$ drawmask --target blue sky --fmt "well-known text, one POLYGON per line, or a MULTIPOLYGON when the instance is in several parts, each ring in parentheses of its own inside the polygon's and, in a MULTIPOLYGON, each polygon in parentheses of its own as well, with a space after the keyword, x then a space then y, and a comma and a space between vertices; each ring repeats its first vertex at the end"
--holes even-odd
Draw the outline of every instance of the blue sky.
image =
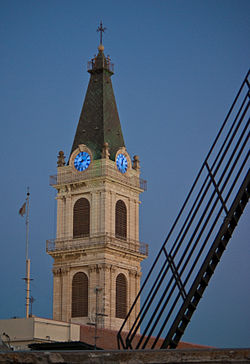
MULTIPOLYGON (((62 149, 68 157, 88 83, 87 63, 97 51, 98 41, 97 27, 101 19, 107 28, 104 38, 105 54, 110 54, 115 66, 115 74, 112 80, 127 150, 131 155, 138 154, 141 161, 142 177, 148 180, 148 191, 141 196, 141 241, 149 243, 150 257, 143 265, 143 273, 146 272, 169 230, 249 67, 250 2, 246 0, 194 1, 183 0, 169 1, 91 1, 46 0, 40 1, 0 0, 0 86, 1 126, 0 140, 1 150, 1 261, 0 270, 2 279, 0 318, 24 317, 24 283, 21 279, 25 274, 25 221, 17 213, 24 201, 27 185, 31 192, 30 227, 30 250, 32 278, 32 294, 35 299, 32 313, 44 317, 52 317, 52 259, 45 253, 45 241, 55 236, 55 211, 54 192, 48 183, 49 175, 56 173, 57 152, 62 149)), ((182 340, 221 347, 249 347, 250 304, 249 271, 249 221, 250 213, 248 207, 182 340)))

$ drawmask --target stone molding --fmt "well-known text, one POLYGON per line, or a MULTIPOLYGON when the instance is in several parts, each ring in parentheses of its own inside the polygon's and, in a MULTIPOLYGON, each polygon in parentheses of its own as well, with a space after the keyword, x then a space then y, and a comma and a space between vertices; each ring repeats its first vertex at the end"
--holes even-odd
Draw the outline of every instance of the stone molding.
POLYGON ((70 269, 71 268, 67 267, 63 266, 65 267, 61 267, 59 268, 55 267, 52 269, 54 276, 60 276, 65 275, 69 273, 70 269))

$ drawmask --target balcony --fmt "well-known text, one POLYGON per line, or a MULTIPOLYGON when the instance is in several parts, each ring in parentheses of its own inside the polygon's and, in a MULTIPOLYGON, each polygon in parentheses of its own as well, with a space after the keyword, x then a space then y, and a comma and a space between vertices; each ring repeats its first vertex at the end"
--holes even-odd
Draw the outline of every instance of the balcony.
POLYGON ((54 175, 50 176, 50 185, 53 186, 64 184, 67 184, 81 182, 86 180, 101 177, 105 177, 103 176, 109 177, 117 181, 133 187, 139 188, 146 192, 147 188, 147 181, 142 179, 137 176, 132 174, 127 176, 127 174, 123 175, 118 171, 114 170, 113 166, 105 165, 98 165, 98 166, 91 168, 87 170, 82 173, 76 173, 70 169, 64 171, 54 175))
POLYGON ((135 240, 129 239, 123 239, 107 234, 102 234, 104 235, 87 236, 76 238, 69 237, 69 238, 54 239, 46 241, 46 253, 53 253, 67 251, 77 251, 86 249, 92 247, 104 247, 117 248, 128 252, 135 253, 146 256, 148 256, 148 244, 140 242, 135 240))
POLYGON ((103 60, 102 64, 97 66, 95 58, 91 59, 91 61, 88 61, 87 66, 87 70, 90 71, 95 70, 98 66, 102 68, 106 69, 111 72, 114 73, 114 63, 112 63, 110 59, 107 56, 106 60, 103 60))

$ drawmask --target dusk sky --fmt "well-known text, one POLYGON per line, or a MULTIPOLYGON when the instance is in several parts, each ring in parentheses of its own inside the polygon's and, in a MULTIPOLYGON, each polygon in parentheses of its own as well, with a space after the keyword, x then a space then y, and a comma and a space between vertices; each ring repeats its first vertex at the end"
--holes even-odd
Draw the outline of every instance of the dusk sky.
MULTIPOLYGON (((25 220, 17 212, 25 201, 27 185, 30 187, 30 248, 33 306, 33 315, 52 318, 52 258, 45 253, 46 240, 55 238, 56 226, 56 212, 55 191, 49 185, 49 176, 56 173, 58 151, 63 150, 68 159, 89 80, 86 63, 98 52, 99 36, 96 30, 101 20, 107 29, 104 35, 104 54, 110 56, 116 68, 112 81, 126 146, 130 155, 139 155, 141 163, 141 176, 148 181, 148 190, 141 195, 140 226, 140 240, 149 244, 149 257, 142 265, 143 279, 166 236, 219 129, 248 70, 250 58, 250 0, 178 0, 174 1, 152 0, 103 1, 63 0, 0 0, 0 56, 1 162, 1 227, 0 231, 1 253, 1 292, 0 319, 25 316, 25 285, 22 279, 25 275, 25 220)), ((250 210, 248 205, 182 340, 219 347, 250 347, 250 241, 249 232, 250 210)))

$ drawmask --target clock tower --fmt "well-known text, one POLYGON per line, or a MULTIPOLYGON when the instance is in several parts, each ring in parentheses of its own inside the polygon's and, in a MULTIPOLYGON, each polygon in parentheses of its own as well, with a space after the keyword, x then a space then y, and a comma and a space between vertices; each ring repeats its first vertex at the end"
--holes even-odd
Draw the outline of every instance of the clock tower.
MULTIPOLYGON (((55 239, 47 241, 47 252, 54 259, 53 270, 54 289, 53 296, 53 319, 84 324, 92 324, 109 329, 119 329, 140 288, 140 279, 141 275, 140 262, 147 257, 147 245, 139 242, 139 195, 145 190, 146 182, 140 179, 140 168, 138 155, 131 159, 126 149, 121 128, 111 81, 113 66, 109 57, 104 56, 104 48, 101 42, 98 48, 98 54, 88 64, 90 79, 69 158, 67 164, 63 152, 59 151, 57 174, 51 177, 51 184, 57 191, 57 231, 55 239)), ((134 314, 128 323, 126 329, 130 328, 139 310, 138 303, 133 310, 134 314)))

